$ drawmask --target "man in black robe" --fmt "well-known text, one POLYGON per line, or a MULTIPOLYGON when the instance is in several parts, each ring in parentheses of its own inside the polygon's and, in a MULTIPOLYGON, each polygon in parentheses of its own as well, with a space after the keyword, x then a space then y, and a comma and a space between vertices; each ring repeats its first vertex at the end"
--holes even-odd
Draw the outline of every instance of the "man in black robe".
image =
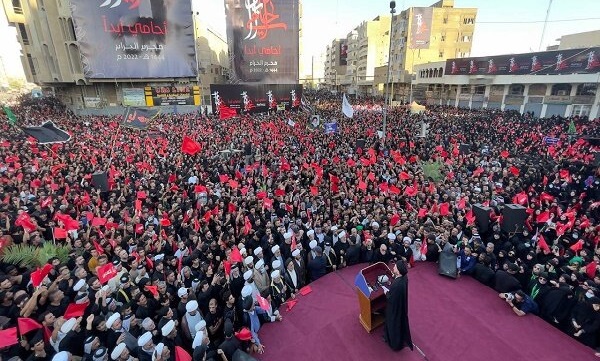
POLYGON ((407 346, 412 350, 413 348, 409 324, 408 311, 408 280, 406 276, 408 270, 405 262, 397 262, 394 266, 392 271, 395 278, 389 290, 386 294, 387 298, 387 302, 385 318, 384 339, 393 350, 397 351, 407 346))

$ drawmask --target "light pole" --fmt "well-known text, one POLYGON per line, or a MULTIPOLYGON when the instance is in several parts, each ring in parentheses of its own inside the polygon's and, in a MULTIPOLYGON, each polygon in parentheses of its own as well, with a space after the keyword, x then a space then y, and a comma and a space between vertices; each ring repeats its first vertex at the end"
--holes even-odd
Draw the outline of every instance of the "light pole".
POLYGON ((382 141, 383 147, 385 150, 387 131, 387 116, 388 108, 389 92, 390 74, 391 62, 392 44, 392 40, 393 24, 396 4, 395 1, 390 1, 390 9, 391 17, 389 37, 390 41, 389 43, 388 56, 387 73, 385 101, 383 111, 383 134, 382 141))

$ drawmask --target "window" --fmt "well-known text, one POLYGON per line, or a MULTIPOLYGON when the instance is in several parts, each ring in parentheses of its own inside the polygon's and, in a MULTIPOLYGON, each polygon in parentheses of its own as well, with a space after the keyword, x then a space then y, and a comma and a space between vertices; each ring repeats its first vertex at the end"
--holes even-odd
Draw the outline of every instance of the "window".
POLYGON ((443 42, 444 42, 446 38, 445 35, 441 35, 440 41, 443 42))
POLYGON ((30 68, 31 74, 35 76, 36 74, 36 70, 34 64, 33 58, 32 58, 31 54, 27 54, 27 60, 30 68))
POLYGON ((26 29, 25 24, 21 23, 18 23, 18 29, 20 36, 22 40, 23 45, 30 45, 29 39, 28 36, 26 29))
POLYGON ((15 14, 23 14, 23 10, 21 5, 21 1, 19 0, 12 0, 13 10, 15 14))
POLYGON ((509 95, 516 95, 520 96, 524 94, 524 85, 520 84, 511 84, 509 88, 509 95))
POLYGON ((573 105, 573 109, 571 115, 574 116, 578 116, 582 117, 585 116, 589 116, 591 109, 591 105, 573 105))
POLYGON ((545 84, 533 84, 529 86, 528 96, 529 95, 536 95, 541 96, 545 95, 547 87, 545 84))
POLYGON ((447 24, 448 22, 448 18, 443 18, 443 24, 447 24))
POLYGON ((460 92, 463 93, 470 93, 470 86, 468 85, 463 85, 465 84, 461 85, 460 92))
POLYGON ((474 93, 480 95, 484 95, 485 93, 485 85, 477 85, 476 84, 474 93))
POLYGON ((551 91, 551 95, 558 96, 569 96, 571 92, 571 88, 572 88, 570 84, 554 84, 552 87, 551 91))
POLYGON ((441 66, 438 71, 438 76, 441 77, 443 76, 443 69, 441 66))
POLYGON ((468 17, 470 18, 464 18, 463 20, 463 24, 467 25, 471 25, 474 24, 475 20, 475 18, 474 18, 468 17))
POLYGON ((464 42, 470 42, 472 40, 472 36, 468 35, 464 35, 463 37, 462 35, 461 41, 464 42))
POLYGON ((597 85, 593 83, 582 83, 584 84, 580 84, 577 86, 576 95, 581 96, 595 96, 597 92, 597 85))
POLYGON ((443 58, 444 54, 443 50, 442 52, 441 50, 439 53, 439 58, 443 58))

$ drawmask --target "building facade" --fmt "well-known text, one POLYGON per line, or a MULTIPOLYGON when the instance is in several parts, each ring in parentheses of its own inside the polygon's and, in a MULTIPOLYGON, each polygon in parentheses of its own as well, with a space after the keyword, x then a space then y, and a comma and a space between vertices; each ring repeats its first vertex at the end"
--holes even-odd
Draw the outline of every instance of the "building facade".
MULTIPOLYGON (((415 65, 416 76, 411 88, 411 98, 422 104, 448 105, 474 109, 486 108, 491 109, 516 110, 522 113, 529 112, 538 117, 565 116, 587 116, 593 118, 600 117, 600 94, 598 90, 600 78, 600 63, 597 58, 587 57, 589 53, 595 54, 600 53, 600 48, 580 49, 583 56, 591 60, 573 63, 580 66, 581 71, 564 71, 560 74, 537 74, 530 72, 526 74, 453 74, 447 72, 452 68, 451 60, 415 65)), ((542 57, 544 53, 520 54, 526 58, 542 57)))
MULTIPOLYGON (((442 0, 433 4, 428 8, 410 8, 403 11, 394 18, 392 37, 392 51, 390 70, 390 101, 407 101, 412 76, 416 65, 438 61, 442 61, 451 58, 462 58, 470 56, 474 34, 477 12, 477 8, 454 8, 454 0, 442 0), (431 20, 428 39, 421 44, 417 44, 415 39, 418 27, 416 15, 431 12, 431 20)), ((382 91, 386 88, 385 83, 387 78, 383 77, 378 79, 374 86, 382 91)), ((387 64, 385 72, 387 77, 387 64)))
POLYGON ((173 93, 167 93, 163 105, 185 104, 178 109, 184 112, 186 107, 193 109, 202 104, 210 104, 208 87, 210 83, 222 83, 227 81, 228 58, 226 41, 217 33, 197 22, 198 11, 194 11, 194 20, 198 75, 194 77, 180 78, 104 79, 91 79, 85 77, 81 60, 80 47, 75 35, 75 29, 69 0, 1 0, 9 23, 16 28, 18 40, 22 48, 21 60, 27 80, 41 86, 44 90, 53 94, 74 110, 91 109, 114 109, 117 113, 121 107, 132 105, 140 106, 149 105, 157 105, 164 93, 157 95, 159 89, 172 89, 173 93))

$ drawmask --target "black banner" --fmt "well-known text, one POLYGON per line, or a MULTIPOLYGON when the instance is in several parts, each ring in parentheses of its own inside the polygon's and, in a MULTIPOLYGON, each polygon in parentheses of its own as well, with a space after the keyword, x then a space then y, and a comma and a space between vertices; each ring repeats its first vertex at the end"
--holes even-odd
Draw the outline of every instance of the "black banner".
POLYGON ((344 39, 339 42, 340 48, 339 53, 340 51, 339 60, 339 64, 340 66, 344 66, 347 65, 348 47, 347 41, 344 39))
POLYGON ((71 137, 67 132, 59 128, 51 121, 48 121, 40 126, 36 127, 23 127, 22 130, 28 135, 36 139, 39 144, 43 144, 60 143, 69 141, 71 137))
POLYGON ((227 35, 230 51, 230 75, 232 80, 248 83, 289 84, 298 82, 299 40, 299 11, 298 0, 225 0, 227 23, 227 35))
POLYGON ((150 125, 150 121, 158 114, 158 110, 156 109, 129 107, 128 107, 125 112, 123 116, 123 121, 122 125, 126 127, 138 129, 143 130, 147 129, 150 125))
POLYGON ((139 78, 196 77, 196 71, 194 28, 190 0, 165 1, 161 0, 142 1, 138 0, 70 0, 71 8, 76 36, 83 65, 84 75, 88 78, 139 78))
POLYGON ((212 84, 210 87, 213 113, 218 114, 221 105, 234 109, 239 113, 257 113, 277 110, 278 106, 284 105, 286 110, 297 109, 301 106, 302 86, 295 84, 264 84, 232 85, 222 85, 212 84))
POLYGON ((445 75, 522 75, 524 74, 549 75, 579 73, 595 73, 600 72, 600 47, 595 48, 562 50, 521 54, 505 55, 482 57, 452 59, 446 60, 445 75))

